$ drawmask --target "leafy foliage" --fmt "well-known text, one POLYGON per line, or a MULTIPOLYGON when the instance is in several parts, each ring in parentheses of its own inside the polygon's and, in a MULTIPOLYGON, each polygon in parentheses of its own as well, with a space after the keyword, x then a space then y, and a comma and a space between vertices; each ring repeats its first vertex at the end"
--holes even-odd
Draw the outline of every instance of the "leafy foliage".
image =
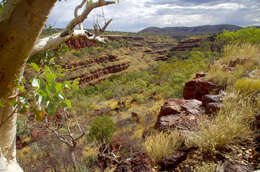
MULTIPOLYGON (((71 103, 69 99, 67 98, 71 96, 71 90, 77 90, 78 88, 78 82, 76 79, 73 83, 66 81, 63 83, 57 82, 57 76, 47 65, 46 67, 45 65, 43 74, 41 76, 37 76, 32 80, 32 84, 33 88, 34 88, 33 93, 35 97, 35 103, 36 107, 35 108, 38 116, 41 117, 41 113, 46 112, 51 115, 55 113, 58 108, 66 108, 71 109, 71 103)), ((37 71, 40 71, 39 67, 34 63, 32 63, 33 68, 37 71)))
POLYGON ((255 28, 252 27, 248 28, 247 28, 239 30, 235 32, 234 32, 225 31, 217 37, 217 43, 220 44, 224 45, 228 44, 241 43, 251 43, 255 44, 260 43, 260 30, 259 28, 255 28))

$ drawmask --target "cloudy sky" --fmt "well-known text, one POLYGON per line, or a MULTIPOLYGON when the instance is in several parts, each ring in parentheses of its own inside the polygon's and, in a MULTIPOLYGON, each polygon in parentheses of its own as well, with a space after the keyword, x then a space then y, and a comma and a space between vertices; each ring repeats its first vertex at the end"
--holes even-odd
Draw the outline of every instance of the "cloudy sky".
MULTIPOLYGON (((120 0, 119 4, 107 6, 93 11, 84 24, 85 27, 90 28, 98 18, 101 23, 103 20, 102 15, 104 12, 106 19, 113 18, 113 21, 107 30, 136 32, 141 30, 144 28, 152 26, 161 27, 188 26, 208 25, 219 24, 233 24, 243 26, 260 25, 260 0, 120 0)), ((74 7, 82 1, 80 0, 68 0, 66 1, 58 2, 52 11, 47 23, 57 27, 64 27, 73 17, 74 7)))

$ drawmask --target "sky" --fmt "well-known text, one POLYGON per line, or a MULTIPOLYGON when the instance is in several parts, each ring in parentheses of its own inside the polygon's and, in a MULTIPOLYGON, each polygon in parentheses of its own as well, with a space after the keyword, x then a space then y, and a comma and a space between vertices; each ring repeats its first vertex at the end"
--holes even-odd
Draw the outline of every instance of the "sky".
MULTIPOLYGON (((242 26, 249 26, 256 25, 260 26, 260 0, 120 0, 119 4, 107 6, 93 10, 83 25, 87 28, 92 28, 93 24, 97 21, 101 24, 104 20, 113 19, 107 30, 116 31, 137 32, 147 27, 158 27, 195 26, 204 25, 227 24, 232 24, 242 26)), ((68 22, 74 17, 74 9, 76 5, 80 4, 81 0, 67 0, 65 1, 57 2, 55 6, 52 10, 47 23, 52 25, 54 27, 60 28, 65 27, 68 22)))

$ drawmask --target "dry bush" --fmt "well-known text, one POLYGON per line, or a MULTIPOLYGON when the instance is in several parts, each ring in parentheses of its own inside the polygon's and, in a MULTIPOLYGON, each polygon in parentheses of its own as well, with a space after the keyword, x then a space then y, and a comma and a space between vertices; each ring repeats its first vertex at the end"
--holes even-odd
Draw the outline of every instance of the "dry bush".
POLYGON ((175 130, 168 133, 160 132, 154 135, 148 136, 143 145, 150 158, 155 162, 159 162, 161 159, 170 155, 180 147, 180 146, 183 142, 183 138, 178 131, 175 130))
POLYGON ((226 96, 223 103, 224 105, 217 114, 216 117, 209 122, 200 122, 200 131, 196 132, 190 137, 187 138, 186 144, 189 146, 196 146, 203 152, 213 153, 217 150, 219 150, 229 144, 238 142, 247 139, 251 138, 252 134, 252 130, 250 128, 250 121, 254 116, 253 108, 248 98, 242 97, 237 94, 231 93, 226 96))

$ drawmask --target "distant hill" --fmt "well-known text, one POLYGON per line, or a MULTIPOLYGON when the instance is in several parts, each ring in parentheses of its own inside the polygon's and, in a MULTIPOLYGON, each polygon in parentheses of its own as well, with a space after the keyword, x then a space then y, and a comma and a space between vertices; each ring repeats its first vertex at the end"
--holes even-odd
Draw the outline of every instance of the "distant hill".
POLYGON ((147 33, 164 34, 168 34, 174 36, 185 36, 196 35, 204 33, 216 33, 221 32, 225 30, 231 31, 235 31, 241 29, 242 29, 242 27, 234 25, 203 25, 205 26, 187 27, 167 27, 163 28, 155 27, 149 27, 140 31, 140 32, 137 33, 147 33))

